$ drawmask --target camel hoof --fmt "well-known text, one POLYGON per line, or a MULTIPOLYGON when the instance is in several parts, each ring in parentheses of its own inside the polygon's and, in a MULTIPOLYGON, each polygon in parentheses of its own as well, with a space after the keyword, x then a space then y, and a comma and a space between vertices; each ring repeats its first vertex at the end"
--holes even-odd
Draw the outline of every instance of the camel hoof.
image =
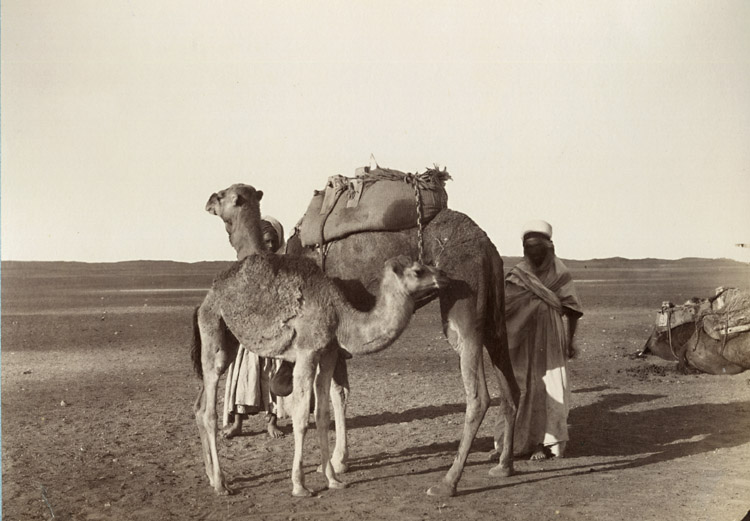
POLYGON ((331 461, 335 473, 340 474, 348 472, 348 464, 345 462, 337 462, 331 461))
POLYGON ((209 476, 209 482, 211 487, 215 490, 216 494, 222 496, 231 495, 232 491, 226 484, 223 478, 216 480, 209 476))
POLYGON ((230 495, 234 492, 222 483, 220 486, 214 488, 218 496, 226 496, 230 495))
POLYGON ((456 487, 443 483, 432 487, 427 490, 427 494, 431 496, 440 497, 451 497, 455 496, 456 492, 456 487))
POLYGON ((304 487, 299 487, 301 488, 297 488, 293 489, 292 496, 297 497, 308 498, 313 496, 313 492, 310 490, 304 487))
POLYGON ((489 475, 493 477, 509 477, 515 474, 513 467, 503 466, 502 464, 498 464, 498 465, 494 467, 489 470, 489 475))
MULTIPOLYGON (((336 474, 342 474, 348 472, 348 464, 344 462, 338 463, 331 461, 333 469, 336 474)), ((324 473, 323 465, 321 464, 316 467, 316 472, 320 473, 324 473)))
POLYGON ((334 489, 338 490, 340 489, 344 489, 348 487, 348 483, 335 480, 337 481, 329 481, 328 486, 329 489, 334 489))

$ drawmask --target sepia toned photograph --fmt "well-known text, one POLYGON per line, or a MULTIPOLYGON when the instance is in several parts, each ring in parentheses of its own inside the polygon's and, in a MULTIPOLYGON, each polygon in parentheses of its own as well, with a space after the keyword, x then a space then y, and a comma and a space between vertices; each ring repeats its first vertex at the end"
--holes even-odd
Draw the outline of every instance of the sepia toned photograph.
POLYGON ((750 3, 740 0, 478 1, 287 1, 1 0, 0 7, 0 366, 3 521, 278 520, 561 520, 750 521, 750 3))

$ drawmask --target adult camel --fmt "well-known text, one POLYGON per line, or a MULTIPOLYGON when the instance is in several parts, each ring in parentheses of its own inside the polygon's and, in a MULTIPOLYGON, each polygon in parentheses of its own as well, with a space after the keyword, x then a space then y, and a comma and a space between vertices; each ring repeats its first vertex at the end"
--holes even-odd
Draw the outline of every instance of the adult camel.
MULTIPOLYGON (((328 448, 328 396, 339 344, 353 354, 375 353, 391 345, 406 327, 414 311, 415 302, 433 293, 447 282, 441 272, 401 256, 387 260, 382 268, 377 303, 367 312, 358 311, 349 304, 338 287, 310 260, 303 257, 280 256, 269 253, 255 253, 247 256, 217 276, 204 300, 194 313, 194 340, 191 355, 196 371, 202 378, 203 384, 194 406, 195 416, 202 444, 202 453, 208 480, 219 494, 229 493, 219 462, 216 441, 216 397, 219 378, 234 357, 239 344, 261 356, 294 362, 293 421, 295 447, 292 471, 293 495, 303 497, 313 495, 304 482, 302 455, 309 414, 309 406, 314 386, 317 399, 315 412, 322 466, 330 488, 343 488, 330 462, 328 448)), ((259 204, 262 193, 248 187, 249 200, 247 205, 253 225, 247 229, 255 243, 262 241, 259 204)))
MULTIPOLYGON (((501 452, 499 463, 488 472, 493 476, 510 476, 513 472, 513 433, 519 394, 509 357, 504 312, 504 276, 502 259, 486 233, 466 215, 449 209, 442 209, 423 229, 423 257, 425 264, 436 266, 450 278, 450 284, 439 292, 442 329, 450 344, 460 357, 460 367, 467 403, 463 432, 454 462, 441 481, 428 489, 427 493, 436 496, 451 496, 455 494, 471 446, 490 404, 483 362, 483 346, 487 351, 500 385, 500 407, 503 429, 496 433, 496 449, 501 452)), ((397 255, 419 258, 419 243, 418 230, 413 228, 401 231, 358 233, 327 243, 322 254, 318 249, 303 247, 297 233, 287 241, 287 254, 306 256, 319 262, 327 276, 334 280, 348 300, 361 310, 368 310, 374 305, 380 271, 385 260, 397 255)))

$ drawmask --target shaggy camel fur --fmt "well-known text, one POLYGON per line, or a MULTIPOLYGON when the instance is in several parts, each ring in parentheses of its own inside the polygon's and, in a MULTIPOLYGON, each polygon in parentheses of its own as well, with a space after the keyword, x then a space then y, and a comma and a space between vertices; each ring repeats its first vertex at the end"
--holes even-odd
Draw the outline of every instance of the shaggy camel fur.
MULTIPOLYGON (((245 184, 234 184, 228 188, 212 194, 204 207, 206 211, 221 218, 228 234, 230 243, 236 251, 238 260, 242 260, 246 256, 266 251, 262 243, 262 234, 259 240, 256 217, 260 211, 259 204, 263 196, 263 192, 245 184)), ((346 425, 346 400, 349 392, 348 373, 343 353, 338 351, 330 395, 333 408, 336 433, 334 449, 330 460, 336 473, 345 473, 348 469, 348 449, 346 425)))
MULTIPOLYGON (((492 476, 510 476, 513 472, 513 435, 519 392, 509 358, 504 312, 504 276, 502 259, 486 234, 466 215, 447 209, 440 211, 423 229, 425 263, 439 267, 452 281, 439 292, 443 330, 450 344, 460 356, 460 367, 467 403, 463 433, 454 462, 442 480, 426 492, 432 496, 451 496, 455 494, 471 445, 490 404, 483 362, 483 346, 487 351, 499 381, 501 418, 498 424, 495 444, 500 454, 498 465, 489 470, 492 476)), ((367 232, 354 234, 326 245, 324 257, 318 250, 302 247, 296 234, 288 241, 287 253, 306 256, 322 262, 325 273, 335 281, 349 301, 362 311, 371 308, 375 300, 378 272, 385 259, 400 254, 418 258, 418 233, 416 229, 394 232, 367 232)))
MULTIPOLYGON (((313 495, 305 486, 302 465, 303 444, 308 422, 310 401, 314 385, 317 402, 315 413, 322 463, 329 489, 347 486, 339 480, 330 462, 327 431, 329 423, 328 397, 336 354, 336 342, 353 354, 373 353, 386 348, 397 338, 406 326, 415 308, 415 301, 437 291, 447 281, 437 269, 425 267, 402 256, 385 262, 378 301, 370 312, 361 312, 354 309, 331 280, 326 277, 315 263, 305 258, 260 253, 248 256, 217 276, 205 299, 195 314, 194 328, 197 332, 191 357, 204 382, 195 405, 195 415, 201 439, 206 473, 212 486, 221 495, 229 492, 219 464, 216 442, 217 427, 216 397, 219 378, 234 357, 238 342, 259 355, 294 362, 293 421, 295 448, 292 469, 293 495, 303 497, 313 495)), ((260 214, 257 195, 255 204, 247 205, 254 208, 252 235, 260 236, 260 214)))

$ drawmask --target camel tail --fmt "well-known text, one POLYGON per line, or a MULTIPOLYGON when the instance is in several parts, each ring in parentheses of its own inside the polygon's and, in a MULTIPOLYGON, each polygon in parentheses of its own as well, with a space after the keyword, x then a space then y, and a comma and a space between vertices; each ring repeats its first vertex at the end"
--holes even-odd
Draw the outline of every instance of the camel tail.
POLYGON ((486 299, 485 346, 494 364, 499 367, 509 366, 510 363, 505 315, 505 302, 503 261, 493 244, 488 244, 489 250, 488 285, 486 299))
POLYGON ((198 321, 198 312, 201 306, 197 306, 194 310, 192 319, 193 325, 193 335, 190 355, 193 365, 193 367, 198 377, 202 379, 203 375, 201 356, 201 347, 202 349, 200 331, 198 321))

